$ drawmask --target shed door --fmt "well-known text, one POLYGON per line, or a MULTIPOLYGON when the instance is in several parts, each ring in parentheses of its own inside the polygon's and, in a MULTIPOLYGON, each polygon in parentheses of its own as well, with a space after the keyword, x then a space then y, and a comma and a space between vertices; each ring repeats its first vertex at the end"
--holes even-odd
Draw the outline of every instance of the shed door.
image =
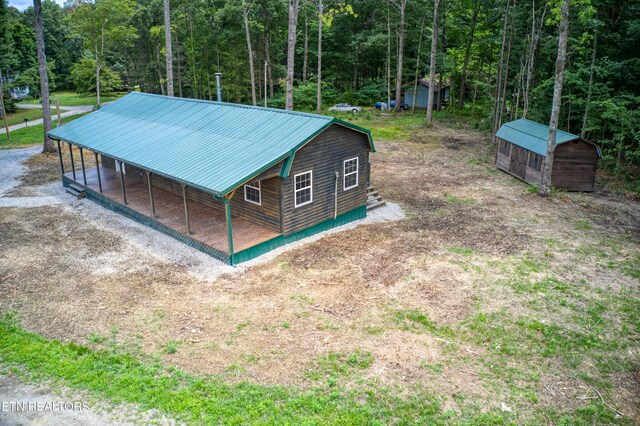
POLYGON ((523 148, 516 145, 512 146, 511 156, 510 167, 509 171, 520 178, 524 180, 526 170, 527 158, 527 151, 523 148))

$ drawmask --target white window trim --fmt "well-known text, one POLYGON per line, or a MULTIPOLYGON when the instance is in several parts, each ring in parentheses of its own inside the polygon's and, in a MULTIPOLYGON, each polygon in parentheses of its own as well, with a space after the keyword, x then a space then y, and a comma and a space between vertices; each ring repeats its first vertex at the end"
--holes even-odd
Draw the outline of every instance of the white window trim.
POLYGON ((257 181, 258 185, 257 187, 253 185, 249 184, 245 184, 244 187, 244 197, 245 201, 256 205, 261 205, 261 181, 257 181), (247 198, 247 187, 249 187, 258 191, 258 194, 259 202, 256 202, 247 198))
POLYGON ((293 183, 294 191, 294 204, 295 208, 297 208, 309 204, 313 202, 313 176, 312 169, 308 171, 304 172, 294 175, 293 183), (304 188, 298 189, 296 187, 296 179, 297 177, 305 174, 309 174, 310 176, 309 182, 309 186, 304 188), (300 204, 297 203, 297 193, 308 188, 310 189, 310 200, 300 204))
POLYGON ((343 161, 343 191, 346 191, 350 189, 355 188, 359 186, 359 157, 348 159, 343 161), (346 168, 346 163, 355 160, 356 160, 356 168, 355 172, 348 173, 348 174, 345 172, 346 168), (356 181, 355 185, 348 187, 345 186, 346 182, 346 177, 352 175, 355 174, 356 176, 356 181))

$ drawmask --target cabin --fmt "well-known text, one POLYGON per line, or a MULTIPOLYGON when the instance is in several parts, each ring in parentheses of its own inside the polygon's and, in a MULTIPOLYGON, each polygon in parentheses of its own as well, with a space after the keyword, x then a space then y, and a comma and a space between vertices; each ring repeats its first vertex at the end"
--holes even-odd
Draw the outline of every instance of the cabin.
MULTIPOLYGON (((500 169, 528 183, 535 185, 541 183, 542 175, 547 148, 547 142, 549 127, 523 118, 503 124, 496 134, 497 143, 496 166, 500 169)), ((594 190, 596 172, 598 160, 603 157, 598 146, 577 136, 570 133, 557 130, 556 145, 551 180, 552 186, 569 191, 590 192, 594 190)))
POLYGON ((169 235, 220 260, 233 265, 249 260, 285 244, 366 216, 370 168, 369 155, 376 150, 369 131, 333 117, 260 107, 171 97, 133 92, 96 111, 49 132, 49 137, 57 141, 63 186, 77 197, 85 196, 107 208, 169 235))
MULTIPOLYGON (((415 99, 415 108, 422 108, 426 109, 428 107, 429 91, 429 80, 425 78, 422 78, 417 80, 417 96, 415 99)), ((434 101, 433 105, 434 109, 439 109, 449 100, 450 88, 447 84, 442 87, 436 82, 434 89, 434 101)), ((415 83, 413 82, 404 86, 404 91, 405 103, 411 107, 414 101, 414 89, 415 83)))

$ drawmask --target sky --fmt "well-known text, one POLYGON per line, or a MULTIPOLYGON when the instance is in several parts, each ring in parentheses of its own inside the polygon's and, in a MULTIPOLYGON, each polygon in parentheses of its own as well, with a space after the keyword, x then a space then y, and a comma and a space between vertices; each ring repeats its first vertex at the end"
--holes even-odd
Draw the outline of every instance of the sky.
MULTIPOLYGON (((9 5, 12 6, 16 7, 18 10, 22 11, 26 9, 30 6, 33 6, 33 1, 31 0, 9 0, 9 5)), ((64 4, 65 0, 54 0, 54 1, 62 6, 64 4)))

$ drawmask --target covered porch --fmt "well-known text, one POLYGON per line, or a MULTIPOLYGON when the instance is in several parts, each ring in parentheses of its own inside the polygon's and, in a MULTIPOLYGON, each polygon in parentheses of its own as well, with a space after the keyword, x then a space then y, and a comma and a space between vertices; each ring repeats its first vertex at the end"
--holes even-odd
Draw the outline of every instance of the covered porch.
POLYGON ((146 218, 145 222, 156 222, 165 226, 156 226, 157 229, 188 243, 193 240, 212 248, 224 255, 222 260, 230 261, 234 254, 275 238, 282 234, 243 218, 234 216, 228 199, 216 199, 213 194, 209 194, 139 169, 124 163, 124 168, 118 160, 116 168, 99 154, 59 141, 60 163, 64 180, 87 189, 87 195, 94 199, 103 197, 122 207, 118 211, 130 209, 146 218), (154 180, 165 182, 162 187, 156 184, 154 180), (181 235, 168 232, 165 228, 175 231, 181 235))

